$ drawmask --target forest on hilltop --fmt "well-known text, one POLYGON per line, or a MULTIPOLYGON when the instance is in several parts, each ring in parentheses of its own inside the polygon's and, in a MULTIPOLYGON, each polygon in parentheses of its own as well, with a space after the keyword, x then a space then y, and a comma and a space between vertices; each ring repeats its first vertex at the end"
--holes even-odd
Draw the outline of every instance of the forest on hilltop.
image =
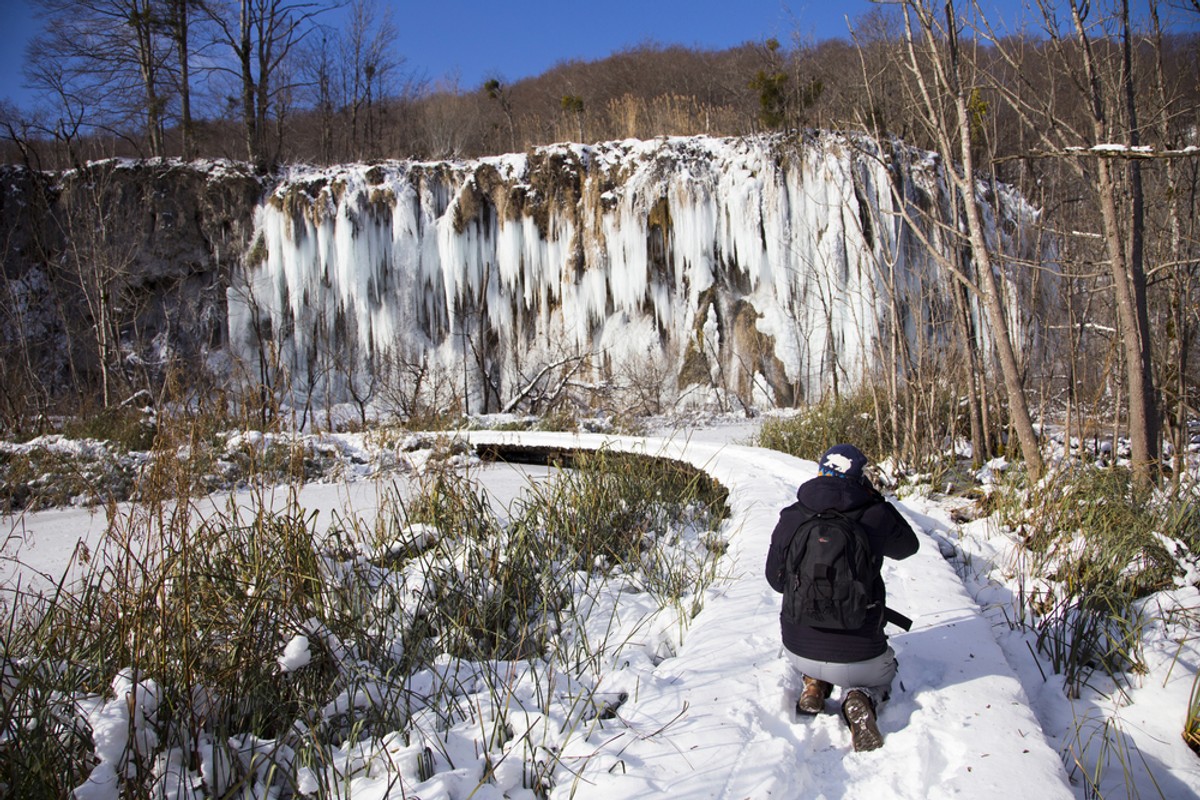
MULTIPOLYGON (((509 153, 560 141, 588 142, 689 135, 737 136, 806 127, 894 135, 915 146, 937 149, 913 64, 932 67, 948 33, 938 4, 911 2, 879 7, 851 22, 851 39, 748 42, 722 51, 647 42, 594 61, 566 60, 540 75, 508 83, 500 76, 469 88, 450 77, 431 82, 392 48, 397 23, 376 0, 354 0, 341 30, 325 24, 334 3, 247 3, 246 15, 233 6, 189 0, 37 0, 45 15, 45 31, 30 44, 24 78, 40 98, 33 108, 0 107, 0 137, 5 161, 56 170, 96 158, 177 156, 245 160, 263 167, 290 162, 326 164, 385 159, 454 159, 509 153), (923 42, 910 21, 931 10, 937 41, 923 42)), ((1083 131, 1093 102, 1077 78, 1090 57, 1111 109, 1106 112, 1111 134, 1130 127, 1120 98, 1123 57, 1122 5, 1042 4, 1043 20, 1015 36, 996 31, 972 4, 951 5, 971 112, 971 135, 979 156, 999 160, 1000 179, 1013 180, 1020 170, 1003 164, 1045 151, 1031 103, 1064 126, 1083 131), (1079 11, 1083 43, 1073 28, 1072 7, 1079 11)), ((1200 36, 1191 25, 1176 33, 1159 13, 1200 17, 1200 11, 1149 2, 1128 6, 1131 80, 1141 138, 1162 148, 1195 141, 1200 93, 1200 36)))

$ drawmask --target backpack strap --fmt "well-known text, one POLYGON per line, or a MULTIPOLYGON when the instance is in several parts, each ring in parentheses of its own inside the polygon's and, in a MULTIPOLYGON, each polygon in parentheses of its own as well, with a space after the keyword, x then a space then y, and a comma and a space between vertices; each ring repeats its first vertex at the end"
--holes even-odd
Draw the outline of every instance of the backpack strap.
POLYGON ((884 610, 884 617, 886 621, 899 627, 905 631, 909 631, 913 625, 913 620, 905 615, 885 605, 884 610))
POLYGON ((858 507, 844 511, 836 509, 827 509, 823 511, 817 511, 808 506, 797 498, 796 504, 805 512, 806 518, 797 525, 797 529, 811 519, 834 516, 849 520, 856 523, 861 524, 862 518, 866 511, 884 501, 880 499, 858 507))

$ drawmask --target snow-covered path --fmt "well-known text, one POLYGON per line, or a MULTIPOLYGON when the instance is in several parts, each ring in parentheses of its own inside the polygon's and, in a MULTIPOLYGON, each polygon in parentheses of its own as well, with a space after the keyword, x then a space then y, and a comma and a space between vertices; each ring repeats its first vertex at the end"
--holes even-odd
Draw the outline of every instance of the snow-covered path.
MULTIPOLYGON (((816 474, 816 464, 764 449, 686 439, 484 432, 468 434, 472 442, 548 446, 607 447, 675 458, 699 466, 729 488, 732 512, 725 575, 689 628, 675 657, 620 679, 631 694, 604 738, 594 736, 573 746, 583 766, 580 781, 560 789, 562 797, 611 799, 668 796, 675 798, 893 798, 986 797, 1074 798, 1058 754, 1047 742, 1020 683, 977 606, 939 550, 935 536, 924 532, 920 551, 910 559, 885 565, 890 604, 915 619, 912 631, 891 636, 901 667, 892 698, 879 716, 886 747, 871 753, 852 753, 848 733, 830 702, 830 713, 813 720, 797 720, 792 709, 797 686, 781 653, 777 629, 778 599, 762 577, 769 537, 780 508, 792 501, 797 484, 816 474)), ((898 504, 917 530, 922 530, 911 511, 898 504)))

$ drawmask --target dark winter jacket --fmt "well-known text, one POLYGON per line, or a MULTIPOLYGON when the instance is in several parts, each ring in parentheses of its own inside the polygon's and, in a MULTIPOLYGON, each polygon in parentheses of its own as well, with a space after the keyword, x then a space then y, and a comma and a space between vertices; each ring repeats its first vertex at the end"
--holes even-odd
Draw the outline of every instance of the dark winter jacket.
MULTIPOLYGON (((845 512, 868 506, 861 518, 874 554, 879 561, 884 557, 900 560, 912 555, 919 549, 919 542, 913 530, 894 507, 865 480, 861 483, 852 479, 823 475, 803 483, 797 491, 798 502, 783 509, 773 533, 766 563, 766 578, 776 592, 784 590, 784 555, 798 527, 808 516, 805 506, 813 511, 837 510, 845 512)), ((793 623, 781 616, 783 642, 789 651, 812 660, 847 663, 875 658, 887 649, 882 601, 860 629, 851 631, 823 629, 793 623)), ((875 588, 879 600, 886 601, 884 583, 880 577, 875 588)))

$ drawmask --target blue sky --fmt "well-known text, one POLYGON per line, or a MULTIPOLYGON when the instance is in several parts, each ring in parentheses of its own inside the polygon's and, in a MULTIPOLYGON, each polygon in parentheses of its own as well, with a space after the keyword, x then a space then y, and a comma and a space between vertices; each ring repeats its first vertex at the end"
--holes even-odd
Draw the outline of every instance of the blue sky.
MULTIPOLYGON (((406 59, 405 70, 436 83, 456 75, 460 88, 471 90, 493 75, 510 82, 540 73, 560 61, 570 59, 592 60, 647 41, 717 49, 774 36, 787 43, 796 34, 815 40, 848 36, 847 17, 852 21, 873 7, 869 0, 619 0, 583 3, 575 0, 435 0, 426 3, 407 0, 379 0, 392 8, 398 35, 395 51, 406 59)), ((24 104, 21 70, 25 55, 25 43, 40 28, 29 0, 0 0, 0 96, 24 104)), ((994 19, 1013 25, 1023 4, 1020 0, 993 0, 994 19)))
MULTIPOLYGON (((855 18, 872 7, 868 0, 846 2, 778 0, 605 0, 585 3, 572 0, 435 0, 431 2, 380 0, 391 6, 398 33, 395 50, 404 57, 406 70, 435 82, 457 75, 460 88, 475 88, 489 77, 498 76, 510 82, 542 72, 563 59, 599 59, 615 51, 647 41, 719 49, 773 36, 787 42, 795 32, 817 39, 847 36, 846 17, 855 18)), ((0 96, 23 104, 22 75, 26 42, 40 29, 30 0, 0 0, 0 96)))

